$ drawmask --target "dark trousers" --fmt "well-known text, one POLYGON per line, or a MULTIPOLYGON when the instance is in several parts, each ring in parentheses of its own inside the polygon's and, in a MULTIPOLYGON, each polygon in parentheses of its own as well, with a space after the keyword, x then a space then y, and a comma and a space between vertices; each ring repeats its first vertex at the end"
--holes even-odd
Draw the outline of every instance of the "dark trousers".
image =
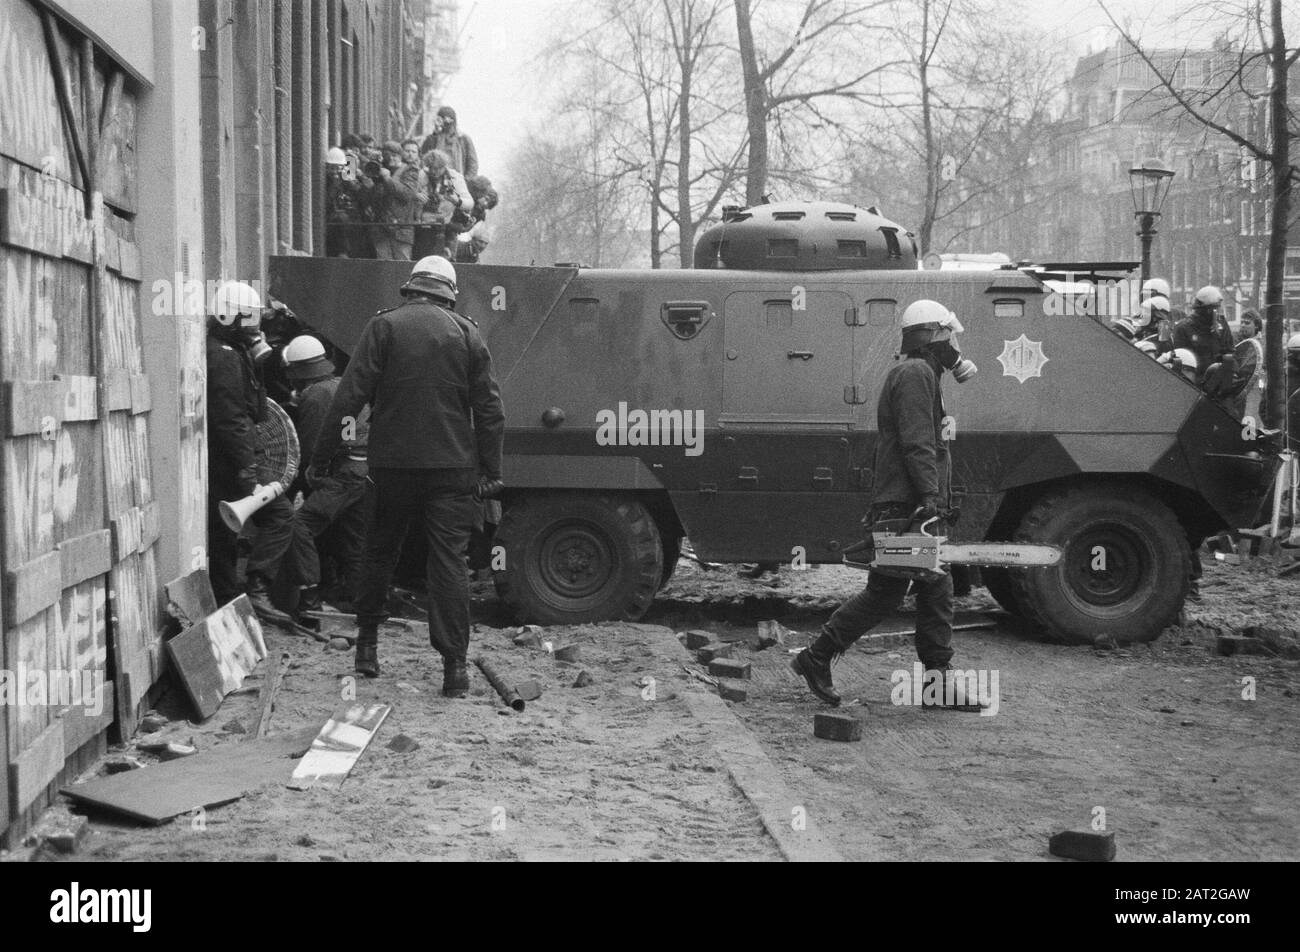
MULTIPOLYGON (((845 651, 858 639, 892 614, 904 600, 912 581, 871 571, 865 588, 843 604, 822 627, 840 651, 845 651)), ((949 573, 940 579, 928 582, 916 581, 916 603, 918 616, 915 633, 915 643, 918 657, 927 670, 946 667, 952 657, 953 581, 949 573)), ((874 524, 884 520, 899 520, 910 516, 913 506, 887 503, 873 508, 869 523, 874 524)), ((945 534, 941 524, 931 530, 936 534, 945 534)))
POLYGON ((471 469, 391 469, 371 467, 366 513, 366 534, 356 606, 359 644, 374 643, 376 626, 387 618, 387 591, 407 530, 412 524, 423 525, 428 544, 427 562, 429 635, 432 646, 447 660, 465 661, 468 649, 470 621, 469 591, 465 556, 476 513, 472 493, 478 475, 471 469))
MULTIPOLYGON (((832 615, 823 628, 841 651, 846 650, 858 639, 892 614, 904 600, 911 582, 907 579, 886 576, 872 570, 864 589, 846 602, 832 615)), ((918 615, 915 633, 915 643, 918 657, 927 670, 946 667, 952 657, 953 587, 951 576, 946 574, 942 579, 931 582, 916 582, 916 602, 918 615)))
POLYGON ((365 462, 347 460, 337 463, 329 477, 319 481, 296 514, 315 541, 319 556, 335 556, 343 574, 343 586, 350 598, 355 599, 359 580, 366 525, 364 501, 367 487, 365 462))
MULTIPOLYGON (((249 521, 258 531, 246 568, 247 574, 259 574, 271 582, 279 576, 291 587, 314 584, 318 578, 319 566, 311 536, 296 519, 292 503, 284 495, 253 513, 249 521)), ((210 493, 208 515, 209 557, 209 574, 218 604, 224 604, 238 596, 243 590, 238 577, 238 535, 226 527, 220 516, 219 502, 236 499, 239 491, 224 481, 214 481, 215 490, 210 493)))

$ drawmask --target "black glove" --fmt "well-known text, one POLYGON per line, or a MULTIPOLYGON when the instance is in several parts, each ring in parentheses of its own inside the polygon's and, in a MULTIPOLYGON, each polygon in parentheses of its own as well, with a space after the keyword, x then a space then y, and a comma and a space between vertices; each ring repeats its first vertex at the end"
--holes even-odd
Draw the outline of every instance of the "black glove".
POLYGON ((928 495, 923 497, 919 506, 915 514, 915 518, 925 521, 937 517, 941 514, 941 507, 939 497, 935 495, 928 495))
POLYGON ((504 488, 502 479, 485 476, 480 476, 473 491, 474 498, 480 501, 493 498, 499 495, 504 488))

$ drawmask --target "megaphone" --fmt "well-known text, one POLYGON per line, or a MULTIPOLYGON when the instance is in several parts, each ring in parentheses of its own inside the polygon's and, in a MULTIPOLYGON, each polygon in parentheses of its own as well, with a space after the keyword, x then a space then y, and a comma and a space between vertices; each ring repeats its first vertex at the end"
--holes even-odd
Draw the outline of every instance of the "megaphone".
POLYGON ((232 532, 239 533, 248 519, 255 513, 270 502, 284 494, 285 488, 281 482, 275 481, 259 488, 255 493, 235 501, 220 501, 219 512, 224 523, 232 532))

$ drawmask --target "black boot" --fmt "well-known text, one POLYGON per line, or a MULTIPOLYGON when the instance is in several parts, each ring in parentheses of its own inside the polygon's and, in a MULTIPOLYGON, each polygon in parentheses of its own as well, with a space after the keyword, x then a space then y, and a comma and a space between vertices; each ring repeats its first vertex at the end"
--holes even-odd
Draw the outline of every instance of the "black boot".
POLYGON ((839 706, 842 700, 832 684, 831 661, 840 653, 839 644, 824 630, 811 646, 794 656, 790 664, 792 670, 805 679, 809 688, 819 699, 832 706, 839 706))
POLYGON ((467 665, 464 660, 459 660, 444 658, 444 675, 442 692, 444 696, 452 698, 462 698, 467 695, 469 686, 467 665))
POLYGON ((354 667, 356 672, 368 678, 376 678, 381 674, 377 657, 377 627, 364 627, 359 630, 354 667))
POLYGON ((265 577, 257 573, 250 573, 247 577, 246 593, 250 603, 256 614, 265 619, 275 620, 288 617, 275 607, 271 600, 270 585, 265 577))

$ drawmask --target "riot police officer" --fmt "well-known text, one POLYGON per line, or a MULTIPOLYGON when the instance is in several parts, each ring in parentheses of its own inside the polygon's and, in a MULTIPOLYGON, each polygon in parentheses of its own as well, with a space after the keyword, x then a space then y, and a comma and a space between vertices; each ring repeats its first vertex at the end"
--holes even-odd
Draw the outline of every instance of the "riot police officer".
POLYGON ((1194 297, 1192 315, 1179 322, 1174 328, 1172 345, 1174 350, 1187 349, 1195 355, 1198 371, 1197 383, 1210 398, 1221 399, 1231 395, 1236 362, 1234 338, 1221 312, 1223 297, 1218 288, 1208 286, 1200 289, 1194 297))
MULTIPOLYGON (((943 434, 945 413, 940 382, 946 370, 960 383, 969 380, 978 369, 960 354, 955 337, 963 329, 955 315, 937 301, 919 300, 907 306, 902 317, 901 362, 890 370, 880 392, 877 414, 879 436, 875 454, 875 485, 868 523, 875 525, 886 521, 923 522, 943 516, 949 504, 950 458, 943 434)), ((907 593, 909 580, 872 571, 865 589, 845 603, 832 615, 813 644, 794 658, 790 665, 818 698, 833 706, 841 700, 832 683, 831 660, 895 611, 907 593)), ((953 581, 946 571, 941 579, 917 583, 916 600, 918 616, 915 637, 917 654, 928 672, 946 672, 952 655, 953 581)), ((939 690, 940 697, 952 696, 945 690, 939 690)))
POLYGON ((387 588, 409 525, 423 524, 428 542, 428 612, 430 641, 443 658, 443 694, 462 698, 468 691, 467 655, 470 623, 469 593, 465 556, 476 513, 474 499, 495 496, 501 489, 504 413, 488 350, 473 320, 454 311, 458 291, 455 270, 445 258, 432 256, 419 260, 401 290, 406 303, 373 316, 364 329, 318 436, 309 477, 324 471, 338 450, 346 428, 368 402, 371 408, 368 461, 370 482, 365 543, 356 603, 358 635, 355 669, 369 678, 379 675, 377 626, 386 619, 387 588))
MULTIPOLYGON (((222 522, 218 506, 221 501, 238 499, 253 494, 258 487, 256 467, 257 425, 265 419, 267 394, 257 365, 272 353, 260 330, 263 308, 258 291, 242 282, 225 282, 214 293, 207 342, 207 424, 209 436, 209 575, 219 605, 239 595, 237 535, 222 522)), ((279 577, 291 588, 315 584, 318 568, 310 538, 295 531, 293 504, 283 495, 260 508, 250 519, 258 531, 246 569, 246 590, 253 608, 263 617, 272 620, 284 618, 271 602, 271 583, 279 577)))

